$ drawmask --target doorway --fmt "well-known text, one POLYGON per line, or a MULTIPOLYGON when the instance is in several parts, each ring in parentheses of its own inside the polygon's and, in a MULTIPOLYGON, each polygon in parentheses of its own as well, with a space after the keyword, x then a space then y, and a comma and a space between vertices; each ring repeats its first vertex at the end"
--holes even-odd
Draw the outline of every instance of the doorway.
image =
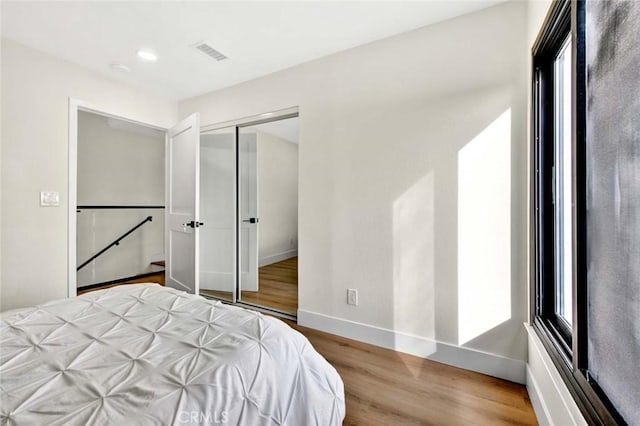
POLYGON ((206 225, 200 231, 200 295, 242 304, 291 317, 296 317, 298 305, 298 151, 299 141, 298 114, 289 112, 282 115, 274 115, 268 119, 250 120, 202 132, 200 145, 200 218, 206 225))
POLYGON ((70 297, 89 291, 120 284, 138 282, 164 283, 164 246, 165 162, 166 128, 126 118, 82 101, 69 99, 69 198, 68 293, 70 297))
POLYGON ((78 293, 139 280, 164 284, 164 190, 165 132, 118 119, 80 110, 78 114, 77 195, 76 220, 77 228, 77 283, 78 293))

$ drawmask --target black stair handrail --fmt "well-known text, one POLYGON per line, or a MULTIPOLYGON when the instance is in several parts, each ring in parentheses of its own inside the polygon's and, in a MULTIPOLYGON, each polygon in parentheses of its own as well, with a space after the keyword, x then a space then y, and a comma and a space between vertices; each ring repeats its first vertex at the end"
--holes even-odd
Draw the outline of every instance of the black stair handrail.
POLYGON ((142 226, 147 222, 152 222, 152 216, 147 216, 145 219, 133 227, 114 241, 103 249, 94 255, 86 261, 77 267, 77 272, 84 267, 103 254, 112 247, 119 245, 121 240, 122 240, 142 226))

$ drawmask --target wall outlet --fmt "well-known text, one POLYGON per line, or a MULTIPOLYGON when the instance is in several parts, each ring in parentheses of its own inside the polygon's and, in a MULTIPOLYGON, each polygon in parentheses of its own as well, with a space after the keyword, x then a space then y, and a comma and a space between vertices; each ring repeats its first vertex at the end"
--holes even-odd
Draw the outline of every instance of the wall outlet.
POLYGON ((352 305, 358 305, 358 293, 357 289, 347 289, 347 304, 352 305))

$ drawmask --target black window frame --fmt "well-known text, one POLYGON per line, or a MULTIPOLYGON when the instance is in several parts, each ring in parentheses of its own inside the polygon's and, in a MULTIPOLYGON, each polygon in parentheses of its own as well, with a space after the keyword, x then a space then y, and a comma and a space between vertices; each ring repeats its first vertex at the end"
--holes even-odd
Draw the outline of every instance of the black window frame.
POLYGON ((545 31, 534 49, 533 72, 533 100, 534 146, 535 190, 536 196, 534 201, 537 214, 535 223, 536 237, 536 286, 538 297, 535 306, 536 319, 553 335, 558 349, 568 363, 572 359, 572 331, 566 322, 556 314, 556 283, 555 266, 556 260, 555 239, 552 237, 555 233, 553 193, 553 175, 555 134, 554 71, 555 61, 565 43, 567 37, 572 36, 570 13, 570 1, 555 3, 563 6, 552 10, 557 14, 545 27, 545 31))
POLYGON ((554 363, 580 410, 589 424, 619 425, 626 424, 588 372, 587 331, 588 323, 587 272, 586 183, 586 41, 585 36, 586 0, 556 0, 552 5, 532 49, 531 172, 531 306, 531 324, 554 363), (552 169, 554 158, 554 62, 568 34, 572 39, 572 78, 571 82, 572 110, 572 279, 572 324, 569 328, 565 320, 556 314, 555 293, 554 213, 552 195, 552 169))

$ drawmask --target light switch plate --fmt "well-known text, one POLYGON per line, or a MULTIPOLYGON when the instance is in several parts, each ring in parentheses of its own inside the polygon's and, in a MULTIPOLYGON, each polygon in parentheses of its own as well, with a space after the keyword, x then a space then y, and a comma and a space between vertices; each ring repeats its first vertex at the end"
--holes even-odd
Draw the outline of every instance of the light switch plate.
POLYGON ((347 289, 347 304, 352 305, 358 305, 358 290, 356 289, 347 289))
POLYGON ((59 206, 59 192, 55 191, 41 191, 40 194, 40 206, 44 207, 48 207, 59 206))

